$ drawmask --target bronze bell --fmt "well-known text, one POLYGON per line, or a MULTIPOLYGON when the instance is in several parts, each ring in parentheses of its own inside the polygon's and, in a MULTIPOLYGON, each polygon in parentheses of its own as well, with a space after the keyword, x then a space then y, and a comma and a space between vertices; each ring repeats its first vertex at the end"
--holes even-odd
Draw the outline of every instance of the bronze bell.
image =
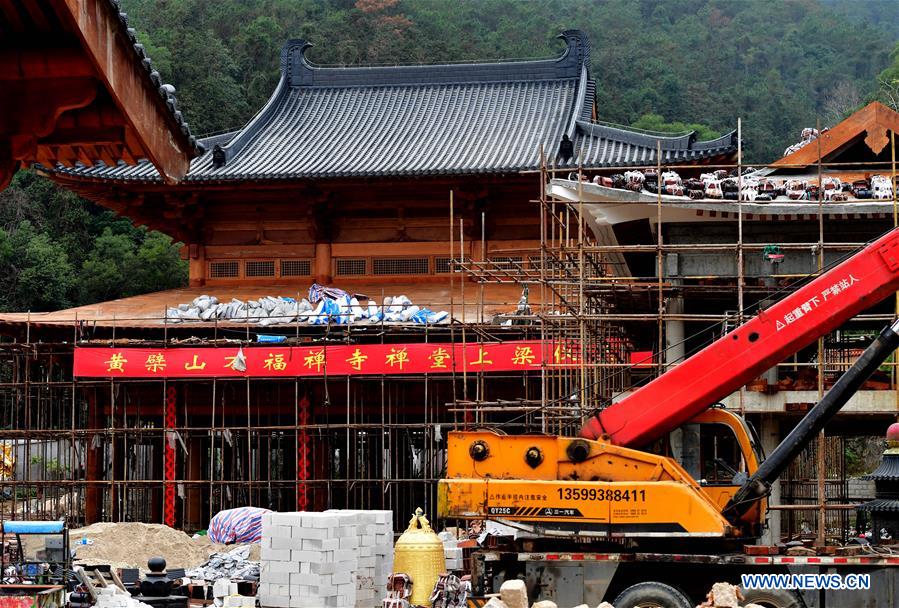
POLYGON ((440 574, 446 571, 444 548, 443 543, 432 529, 421 508, 417 508, 410 521, 408 528, 395 543, 393 572, 406 574, 411 577, 413 586, 410 601, 411 605, 431 606, 430 597, 434 586, 440 574))

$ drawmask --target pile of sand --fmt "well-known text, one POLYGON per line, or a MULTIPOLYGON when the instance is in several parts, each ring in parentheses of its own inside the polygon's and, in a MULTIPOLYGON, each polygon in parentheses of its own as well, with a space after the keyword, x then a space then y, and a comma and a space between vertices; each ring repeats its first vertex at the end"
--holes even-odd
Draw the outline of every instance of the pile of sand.
MULTIPOLYGON (((240 545, 228 545, 214 544, 205 536, 194 538, 185 533, 161 524, 149 524, 133 522, 116 523, 97 523, 84 528, 70 530, 71 545, 76 551, 75 564, 108 564, 116 568, 140 568, 145 570, 148 558, 160 556, 166 559, 168 568, 191 568, 205 563, 211 553, 228 552, 240 545), (83 537, 94 542, 89 545, 79 544, 83 537)), ((254 543, 251 547, 250 560, 259 560, 259 545, 254 543)))

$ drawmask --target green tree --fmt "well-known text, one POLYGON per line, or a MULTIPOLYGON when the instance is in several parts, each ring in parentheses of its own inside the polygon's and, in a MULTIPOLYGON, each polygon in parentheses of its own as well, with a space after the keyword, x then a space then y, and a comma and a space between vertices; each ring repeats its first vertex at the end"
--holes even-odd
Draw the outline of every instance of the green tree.
POLYGON ((48 311, 67 307, 71 303, 70 296, 74 282, 73 269, 64 248, 45 233, 36 233, 27 220, 9 239, 9 247, 15 253, 8 257, 4 270, 5 277, 12 288, 6 295, 8 306, 15 310, 48 311))
POLYGON ((661 115, 649 113, 642 116, 630 126, 643 130, 667 133, 683 133, 692 131, 696 132, 697 140, 705 140, 714 139, 721 136, 721 134, 705 125, 694 123, 684 123, 679 121, 667 122, 661 115))
POLYGON ((188 262, 181 259, 177 246, 173 244, 171 238, 161 233, 153 231, 147 233, 135 255, 134 283, 133 292, 138 293, 152 292, 185 286, 188 279, 188 262))
POLYGON ((899 42, 891 53, 892 64, 886 68, 878 76, 879 89, 876 96, 894 110, 899 111, 899 42))
POLYGON ((93 247, 82 265, 79 283, 79 299, 83 302, 98 302, 134 293, 136 264, 135 257, 135 242, 124 234, 114 234, 110 228, 105 228, 102 234, 96 239, 93 247))

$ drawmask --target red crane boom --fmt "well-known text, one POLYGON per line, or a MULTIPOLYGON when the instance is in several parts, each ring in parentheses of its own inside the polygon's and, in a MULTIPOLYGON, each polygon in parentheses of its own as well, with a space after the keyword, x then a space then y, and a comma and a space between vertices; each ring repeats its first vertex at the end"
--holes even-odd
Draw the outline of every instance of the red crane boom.
POLYGON ((581 430, 581 437, 596 439, 604 436, 617 445, 632 447, 644 446, 683 424, 771 367, 899 289, 899 229, 893 229, 842 262, 684 361, 588 420, 581 430))

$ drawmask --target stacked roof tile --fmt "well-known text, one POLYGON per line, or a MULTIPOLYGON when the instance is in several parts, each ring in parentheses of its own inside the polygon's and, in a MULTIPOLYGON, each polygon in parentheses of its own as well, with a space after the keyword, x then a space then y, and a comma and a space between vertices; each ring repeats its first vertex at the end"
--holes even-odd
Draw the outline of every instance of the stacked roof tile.
MULTIPOLYGON (((153 68, 151 58, 147 55, 144 45, 137 40, 135 28, 129 26, 128 15, 121 10, 121 0, 108 0, 109 4, 117 14, 123 32, 131 44, 137 59, 155 88, 171 117, 181 133, 194 151, 198 154, 203 152, 204 147, 190 131, 189 125, 178 108, 177 100, 174 94, 175 90, 172 85, 164 83, 158 71, 153 68)), ((148 160, 143 162, 148 164, 148 160)))

